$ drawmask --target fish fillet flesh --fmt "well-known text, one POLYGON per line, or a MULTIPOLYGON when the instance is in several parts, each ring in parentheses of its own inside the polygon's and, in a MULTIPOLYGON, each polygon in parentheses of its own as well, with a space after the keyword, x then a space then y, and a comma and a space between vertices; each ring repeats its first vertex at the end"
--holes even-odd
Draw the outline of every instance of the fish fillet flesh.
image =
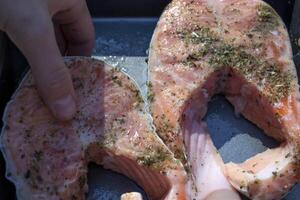
MULTIPOLYGON (((78 110, 73 120, 66 122, 59 122, 51 114, 38 95, 33 79, 30 74, 23 81, 6 108, 4 119, 4 125, 1 138, 1 149, 5 157, 7 168, 6 176, 15 184, 18 199, 27 200, 80 200, 85 199, 85 194, 88 190, 87 181, 88 162, 93 162, 125 175, 137 182, 145 191, 150 199, 157 200, 163 199, 170 200, 175 199, 184 200, 187 181, 187 175, 180 161, 176 160, 173 155, 156 134, 144 109, 144 103, 135 84, 129 77, 117 70, 106 65, 102 62, 89 58, 70 58, 66 63, 70 71, 77 96, 77 102, 78 110)), ((138 195, 135 199, 140 199, 138 195)))
POLYGON ((176 158, 180 159, 189 170, 200 200, 213 191, 223 189, 230 189, 230 185, 240 192, 252 199, 281 199, 300 179, 299 143, 300 139, 299 116, 299 93, 298 80, 295 67, 293 63, 289 37, 286 28, 277 13, 267 4, 260 0, 173 0, 168 6, 160 18, 151 42, 149 56, 149 85, 148 99, 155 126, 159 135, 174 154, 176 158), (219 93, 223 94, 233 105, 236 111, 262 129, 265 133, 281 142, 280 147, 259 154, 240 164, 230 163, 225 165, 215 151, 202 120, 207 110, 207 104, 211 97, 219 93))

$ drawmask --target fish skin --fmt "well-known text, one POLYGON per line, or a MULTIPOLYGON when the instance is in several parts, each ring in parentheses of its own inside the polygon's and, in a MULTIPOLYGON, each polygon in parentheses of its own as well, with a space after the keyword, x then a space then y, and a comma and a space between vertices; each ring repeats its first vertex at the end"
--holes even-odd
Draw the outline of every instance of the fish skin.
MULTIPOLYGON (((193 169, 201 168, 200 162, 192 162, 189 150, 191 145, 188 141, 194 136, 188 130, 192 126, 189 120, 200 124, 207 110, 207 103, 214 94, 222 93, 233 105, 236 112, 241 114, 260 128, 268 135, 282 142, 281 146, 258 155, 263 161, 258 161, 256 156, 241 164, 228 163, 224 166, 222 162, 214 162, 222 169, 223 175, 219 180, 226 178, 236 190, 253 199, 281 199, 299 179, 299 130, 299 89, 296 69, 292 59, 292 53, 289 37, 285 26, 276 12, 267 4, 260 0, 173 0, 165 10, 159 21, 151 41, 149 56, 149 94, 150 108, 158 134, 179 160, 192 169, 193 180, 198 192, 202 186, 196 181, 198 177, 204 176, 201 171, 193 173, 193 169), (241 173, 250 169, 255 160, 259 163, 260 169, 256 168, 242 177, 241 173), (280 178, 273 178, 276 173, 281 174, 280 178), (268 158, 271 153, 276 159, 268 158), (281 164, 279 169, 275 169, 277 164, 281 164), (255 184, 258 176, 260 184, 255 184)), ((207 188, 215 183, 206 180, 207 188)), ((220 186, 216 186, 210 190, 217 191, 220 186)), ((199 196, 207 194, 199 192, 199 196)), ((199 155, 199 159, 205 159, 199 155)))
POLYGON ((77 96, 76 100, 78 109, 74 118, 67 122, 60 122, 55 119, 44 104, 38 94, 31 74, 27 75, 7 106, 4 118, 4 126, 1 137, 1 149, 5 157, 7 168, 7 176, 16 186, 18 199, 31 200, 38 199, 57 200, 84 199, 88 190, 87 179, 88 163, 93 162, 125 175, 136 181, 145 190, 149 199, 184 200, 187 180, 187 176, 182 164, 177 160, 156 134, 144 109, 144 105, 136 86, 130 78, 119 71, 95 59, 81 57, 67 59, 66 64, 69 68, 77 96))

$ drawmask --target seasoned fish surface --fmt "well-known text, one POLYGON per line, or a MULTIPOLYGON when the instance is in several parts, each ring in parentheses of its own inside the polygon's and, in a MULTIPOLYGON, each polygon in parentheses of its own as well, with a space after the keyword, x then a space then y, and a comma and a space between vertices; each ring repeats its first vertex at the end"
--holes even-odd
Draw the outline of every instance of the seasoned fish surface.
POLYGON ((299 179, 299 135, 300 131, 299 120, 298 81, 292 55, 288 34, 284 25, 279 17, 271 7, 261 0, 173 0, 162 15, 155 30, 151 43, 149 59, 149 74, 150 78, 148 99, 151 103, 150 108, 158 134, 175 155, 179 159, 191 170, 192 175, 199 199, 204 199, 208 192, 228 188, 227 184, 224 180, 224 175, 234 188, 252 199, 281 199, 299 179), (203 144, 208 141, 208 137, 198 136, 201 132, 203 136, 208 133, 202 129, 206 126, 201 121, 207 111, 207 104, 211 97, 218 93, 222 93, 233 105, 237 113, 240 113, 259 127, 268 135, 282 142, 280 148, 269 150, 256 156, 241 164, 229 163, 225 167, 218 157, 213 155, 213 151, 203 151, 200 147, 197 153, 189 150, 195 151, 195 140, 203 144), (217 176, 206 180, 207 170, 199 170, 207 165, 211 168, 210 173, 217 176), (207 154, 215 159, 207 160, 207 154), (192 126, 199 126, 194 131, 192 126), (205 187, 201 183, 205 179, 205 187), (215 184, 216 180, 223 184, 215 184))
POLYGON ((71 58, 66 63, 70 70, 77 95, 78 110, 73 120, 66 122, 59 122, 53 117, 39 97, 31 74, 23 81, 7 107, 4 118, 4 126, 1 139, 1 145, 7 164, 7 177, 14 182, 17 189, 17 194, 19 199, 31 200, 38 199, 56 200, 85 199, 85 194, 88 190, 86 178, 88 162, 94 162, 107 168, 126 175, 137 182, 146 192, 150 199, 185 199, 186 173, 180 161, 176 160, 172 154, 155 133, 145 112, 143 102, 136 86, 127 76, 115 69, 105 65, 103 62, 88 58, 71 58))

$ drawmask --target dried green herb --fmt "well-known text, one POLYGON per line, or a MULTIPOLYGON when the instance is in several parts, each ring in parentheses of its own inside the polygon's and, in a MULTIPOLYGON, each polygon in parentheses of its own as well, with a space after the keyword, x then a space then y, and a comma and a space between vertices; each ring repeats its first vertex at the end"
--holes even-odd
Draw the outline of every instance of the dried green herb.
POLYGON ((148 147, 145 152, 137 158, 138 162, 143 165, 150 167, 156 168, 160 168, 162 166, 163 162, 167 160, 172 158, 172 157, 170 153, 164 149, 159 147, 153 147, 155 148, 148 147))
POLYGON ((263 32, 264 33, 275 29, 280 23, 280 19, 278 15, 274 9, 270 6, 264 3, 262 3, 257 6, 257 9, 258 23, 255 29, 257 31, 263 32))
MULTIPOLYGON (((281 71, 276 65, 255 57, 243 50, 243 47, 235 47, 221 40, 216 38, 215 34, 211 33, 208 28, 202 28, 202 34, 195 34, 195 30, 191 34, 187 34, 188 36, 183 37, 184 41, 194 44, 199 44, 205 42, 207 42, 199 48, 199 50, 190 54, 183 63, 191 67, 195 67, 196 66, 195 62, 202 60, 205 55, 208 60, 209 65, 216 69, 220 69, 228 67, 232 67, 247 77, 252 80, 256 80, 258 85, 261 86, 265 93, 272 102, 277 102, 284 97, 288 95, 291 89, 291 83, 292 77, 290 73, 281 71), (213 38, 207 39, 210 34, 213 38)), ((268 7, 263 7, 260 9, 265 9, 263 14, 265 17, 269 16, 272 10, 267 12, 268 7)))
POLYGON ((42 159, 43 153, 42 151, 35 151, 33 157, 34 155, 34 157, 36 161, 40 161, 42 159))
POLYGON ((218 39, 212 31, 207 27, 198 27, 198 28, 191 32, 181 32, 177 34, 188 44, 190 43, 195 44, 203 43, 207 44, 211 44, 214 42, 218 41, 218 39))
POLYGON ((118 76, 112 76, 111 80, 116 84, 120 86, 121 88, 122 86, 122 82, 118 76))
POLYGON ((278 172, 277 171, 273 171, 272 174, 273 174, 273 178, 276 178, 278 174, 278 172))
POLYGON ((147 98, 149 102, 153 102, 154 101, 154 97, 153 86, 151 82, 148 82, 148 87, 147 98))

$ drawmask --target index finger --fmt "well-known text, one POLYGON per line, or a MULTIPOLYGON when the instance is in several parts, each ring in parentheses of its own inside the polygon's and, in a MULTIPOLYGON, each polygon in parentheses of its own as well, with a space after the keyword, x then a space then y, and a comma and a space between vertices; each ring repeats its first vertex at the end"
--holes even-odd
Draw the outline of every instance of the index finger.
POLYGON ((60 27, 62 31, 67 44, 67 55, 80 56, 90 56, 91 54, 94 42, 94 29, 91 17, 85 1, 80 0, 75 2, 71 5, 70 5, 69 9, 59 12, 53 16, 56 23, 60 24, 60 27))
POLYGON ((44 101, 53 113, 56 118, 63 120, 69 120, 75 113, 74 90, 69 72, 65 65, 56 43, 52 22, 47 10, 41 5, 31 1, 29 1, 22 5, 17 5, 14 16, 10 17, 8 25, 5 30, 9 36, 17 46, 24 54, 30 64, 39 93, 44 101), (23 12, 17 12, 21 10, 23 12))

